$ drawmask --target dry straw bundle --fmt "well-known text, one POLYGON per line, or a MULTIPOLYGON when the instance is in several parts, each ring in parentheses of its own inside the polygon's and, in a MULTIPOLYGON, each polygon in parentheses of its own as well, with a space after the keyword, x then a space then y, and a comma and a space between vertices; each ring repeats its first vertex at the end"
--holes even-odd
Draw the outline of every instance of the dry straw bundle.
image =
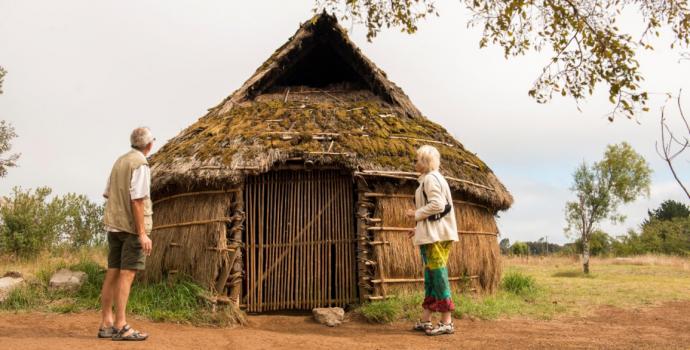
POLYGON ((229 264, 228 243, 226 237, 230 206, 233 199, 234 193, 216 193, 210 194, 201 193, 197 195, 174 198, 160 202, 155 205, 155 218, 154 229, 152 233, 153 248, 152 253, 147 260, 147 265, 142 278, 147 281, 157 281, 169 275, 188 276, 211 290, 215 289, 216 282, 223 267, 229 264))

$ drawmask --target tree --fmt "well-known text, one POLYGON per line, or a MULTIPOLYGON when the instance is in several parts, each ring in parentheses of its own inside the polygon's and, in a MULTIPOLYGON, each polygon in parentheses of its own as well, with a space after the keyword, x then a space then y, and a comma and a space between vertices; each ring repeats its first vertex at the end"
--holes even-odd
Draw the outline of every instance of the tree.
POLYGON ((102 244, 104 240, 104 228, 102 223, 103 205, 99 205, 88 200, 86 196, 69 193, 61 197, 48 198, 53 191, 47 187, 40 187, 33 191, 14 187, 11 195, 4 198, 4 204, 0 209, 0 253, 7 253, 22 257, 29 257, 34 256, 45 250, 61 245, 71 248, 77 248, 102 244))
POLYGON ((653 220, 671 220, 675 218, 686 218, 690 217, 690 207, 680 202, 672 200, 667 200, 662 202, 660 206, 652 211, 648 211, 649 218, 644 221, 643 226, 653 220))
POLYGON ((103 220, 104 206, 92 202, 84 195, 78 195, 71 192, 59 199, 64 212, 64 220, 59 226, 59 230, 61 235, 60 239, 66 241, 70 247, 77 248, 102 244, 105 242, 105 228, 103 224, 103 220))
POLYGON ((2 156, 11 150, 11 140, 17 136, 13 126, 3 120, 4 121, 0 121, 0 177, 6 176, 8 168, 15 167, 20 156, 20 154, 11 154, 6 157, 2 156))
MULTIPOLYGON (((593 256, 598 256, 608 254, 612 249, 613 239, 605 232, 600 230, 596 230, 591 234, 590 241, 590 254, 593 256)), ((581 238, 578 238, 575 242, 576 249, 579 254, 583 254, 583 242, 581 238)))
POLYGON ((511 254, 521 256, 528 256, 529 254, 529 247, 526 243, 522 242, 515 242, 510 248, 510 250, 511 254))
MULTIPOLYGON (((11 150, 11 145, 10 141, 17 136, 12 125, 4 121, 0 121, 0 156, 11 150)), ((6 158, 0 157, 0 177, 4 177, 7 173, 7 168, 15 166, 20 154, 12 154, 6 158)), ((3 94, 2 88, 4 77, 6 72, 0 65, 0 94, 3 94)))
POLYGON ((64 217, 60 201, 56 199, 46 201, 53 190, 47 187, 41 187, 33 191, 29 190, 25 191, 15 186, 12 196, 4 199, 6 204, 0 207, 0 217, 2 224, 0 228, 0 247, 3 252, 10 253, 23 257, 29 257, 34 256, 43 250, 52 246, 56 241, 58 234, 58 228, 64 217))
POLYGON ((565 210, 567 223, 566 234, 575 234, 582 240, 583 252, 583 272, 589 274, 590 241, 592 233, 596 231, 598 224, 607 218, 614 223, 623 221, 624 217, 617 212, 619 205, 631 202, 641 195, 649 193, 651 169, 645 159, 634 151, 630 145, 624 142, 619 145, 609 145, 602 160, 591 165, 584 162, 579 166, 573 175, 574 182, 571 188, 578 200, 567 202, 565 210))
MULTIPOLYGON (((569 95, 577 101, 592 93, 600 82, 608 86, 609 98, 614 107, 609 116, 610 121, 619 113, 631 118, 638 110, 647 110, 648 93, 641 90, 639 83, 643 78, 639 64, 635 57, 637 50, 653 50, 651 38, 659 36, 662 31, 670 31, 674 38, 670 48, 687 48, 690 44, 690 10, 686 0, 474 0, 461 0, 472 15, 469 25, 482 28, 483 32, 479 42, 481 48, 491 44, 502 47, 506 58, 544 49, 553 52, 528 94, 541 104, 550 100, 554 94, 569 95), (625 10, 637 10, 642 20, 642 25, 632 30, 640 35, 634 36, 622 31, 617 23, 625 10)), ((428 16, 439 15, 432 0, 315 0, 315 10, 337 13, 342 20, 351 20, 365 24, 368 31, 367 38, 371 41, 383 27, 396 27, 407 33, 416 33, 418 22, 428 16)))
POLYGON ((690 217, 682 218, 678 217, 667 220, 655 220, 643 227, 639 239, 646 252, 660 253, 661 254, 690 255, 690 217))
POLYGON ((503 238, 499 243, 499 247, 502 254, 504 254, 504 255, 509 253, 510 245, 510 240, 507 238, 503 238))

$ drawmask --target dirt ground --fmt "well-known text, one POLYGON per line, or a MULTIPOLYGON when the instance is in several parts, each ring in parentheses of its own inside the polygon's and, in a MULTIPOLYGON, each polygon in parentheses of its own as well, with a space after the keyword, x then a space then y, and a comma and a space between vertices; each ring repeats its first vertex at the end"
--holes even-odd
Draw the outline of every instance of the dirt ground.
POLYGON ((128 344, 96 339, 95 334, 99 314, 92 312, 76 314, 0 313, 0 349, 167 349, 271 349, 275 348, 296 349, 459 349, 467 348, 498 349, 508 348, 531 349, 595 348, 618 349, 690 349, 690 302, 675 302, 640 310, 625 310, 609 307, 600 308, 590 317, 541 321, 517 319, 490 321, 456 320, 457 333, 450 336, 429 337, 408 330, 410 324, 375 325, 353 320, 333 329, 316 324, 309 316, 250 316, 250 326, 231 329, 206 328, 135 320, 130 321, 135 327, 149 332, 152 336, 148 341, 128 344))

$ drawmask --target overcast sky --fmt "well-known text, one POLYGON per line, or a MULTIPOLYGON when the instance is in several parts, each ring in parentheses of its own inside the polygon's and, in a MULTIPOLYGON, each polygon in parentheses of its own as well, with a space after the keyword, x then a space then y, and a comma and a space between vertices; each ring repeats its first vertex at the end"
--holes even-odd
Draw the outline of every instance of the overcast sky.
MULTIPOLYGON (((150 125, 159 141, 156 149, 239 87, 269 55, 292 35, 300 23, 311 17, 312 0, 238 1, 89 1, 0 1, 0 65, 8 70, 0 103, 0 119, 11 121, 20 137, 13 141, 13 151, 22 153, 18 166, 0 181, 0 194, 7 195, 14 186, 33 188, 44 185, 52 187, 57 195, 69 192, 84 193, 98 202, 113 160, 129 148, 128 136, 133 126, 150 125)), ((368 44, 363 26, 344 23, 356 44, 407 93, 424 115, 447 128, 455 137, 490 166, 515 197, 515 205, 498 219, 503 236, 512 240, 535 240, 546 235, 550 241, 561 243, 569 241, 563 234, 565 202, 571 198, 569 188, 575 167, 583 161, 593 162, 601 158, 607 144, 627 141, 648 160, 654 170, 651 195, 621 209, 629 218, 624 224, 602 226, 614 236, 638 226, 650 208, 656 208, 665 198, 688 202, 661 159, 655 153, 655 143, 659 136, 658 113, 664 97, 654 94, 651 113, 640 115, 637 121, 620 119, 611 124, 604 116, 612 109, 604 89, 581 105, 580 113, 571 99, 559 98, 542 106, 526 95, 549 55, 543 52, 505 61, 499 48, 478 49, 479 30, 466 28, 467 14, 458 0, 439 2, 440 17, 421 22, 419 32, 411 36, 390 29, 368 44)), ((639 55, 647 90, 660 93, 686 89, 686 109, 690 111, 690 61, 678 62, 679 54, 660 44, 655 52, 639 55)), ((679 174, 690 183, 690 153, 677 161, 679 174)), ((627 25, 637 28, 633 19, 627 25)))

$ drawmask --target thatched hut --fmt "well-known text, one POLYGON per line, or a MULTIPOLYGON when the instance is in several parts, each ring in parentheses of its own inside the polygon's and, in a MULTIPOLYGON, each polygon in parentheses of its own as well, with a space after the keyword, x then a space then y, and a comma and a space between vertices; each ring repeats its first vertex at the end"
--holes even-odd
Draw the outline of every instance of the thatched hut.
POLYGON ((406 234, 414 223, 404 217, 404 210, 413 207, 412 195, 417 184, 413 166, 415 150, 422 144, 434 144, 442 154, 442 173, 446 175, 452 188, 461 241, 455 245, 449 269, 450 277, 456 287, 491 293, 501 278, 495 214, 510 207, 513 198, 487 166, 443 128, 423 117, 406 95, 350 41, 333 16, 321 14, 308 21, 254 73, 244 85, 152 155, 154 213, 153 253, 148 260, 144 279, 152 281, 175 275, 185 275, 252 312, 342 305, 357 301, 384 299, 394 288, 417 287, 422 283, 422 263, 406 234))

